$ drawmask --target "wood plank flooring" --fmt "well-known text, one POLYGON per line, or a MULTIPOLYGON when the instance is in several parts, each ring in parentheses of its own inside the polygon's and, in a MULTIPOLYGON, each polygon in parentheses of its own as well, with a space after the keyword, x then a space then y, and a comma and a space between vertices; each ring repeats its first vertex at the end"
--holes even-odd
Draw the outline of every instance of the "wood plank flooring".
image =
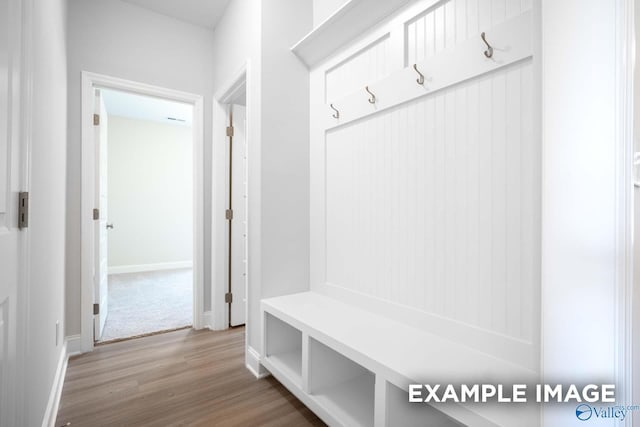
POLYGON ((219 332, 184 330, 100 346, 91 353, 73 358, 69 361, 56 426, 63 426, 70 421, 70 427, 97 426, 324 426, 317 417, 272 377, 258 380, 244 367, 244 327, 219 332))

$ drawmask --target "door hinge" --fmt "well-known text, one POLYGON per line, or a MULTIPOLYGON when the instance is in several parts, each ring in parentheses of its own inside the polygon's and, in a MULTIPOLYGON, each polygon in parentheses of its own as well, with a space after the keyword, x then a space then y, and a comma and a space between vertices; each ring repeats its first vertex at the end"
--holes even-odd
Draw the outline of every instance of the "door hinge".
POLYGON ((225 303, 232 303, 233 301, 233 297, 231 292, 225 294, 225 303))
POLYGON ((98 315, 100 312, 100 308, 99 303, 94 303, 93 306, 93 313, 94 315, 98 315))
POLYGON ((226 135, 229 137, 233 137, 234 135, 234 127, 232 126, 228 126, 226 129, 226 135))
POLYGON ((19 229, 27 228, 29 221, 29 192, 20 192, 19 195, 18 220, 18 225, 19 229))
POLYGON ((225 212, 225 216, 226 220, 232 220, 233 218, 233 210, 231 209, 227 209, 225 212))
POLYGON ((100 125, 100 115, 98 114, 94 114, 93 117, 93 122, 94 126, 96 126, 100 125))
POLYGON ((100 218, 100 213, 99 209, 95 208, 93 210, 93 220, 99 220, 100 218))

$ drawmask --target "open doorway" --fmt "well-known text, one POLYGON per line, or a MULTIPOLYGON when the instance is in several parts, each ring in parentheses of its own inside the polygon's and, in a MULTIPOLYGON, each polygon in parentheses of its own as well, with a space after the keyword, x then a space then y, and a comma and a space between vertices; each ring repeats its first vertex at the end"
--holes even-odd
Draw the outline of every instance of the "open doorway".
POLYGON ((202 160, 203 138, 203 104, 200 96, 90 73, 83 73, 83 94, 82 210, 91 214, 82 218, 82 351, 90 351, 96 343, 123 339, 191 326, 198 330, 202 326, 203 180, 202 160))
POLYGON ((252 239, 251 226, 257 224, 249 208, 251 197, 250 177, 257 170, 250 168, 251 159, 252 123, 250 91, 248 85, 248 64, 244 65, 222 89, 214 95, 213 112, 212 169, 212 272, 211 329, 220 330, 249 324, 246 320, 251 317, 249 300, 252 262, 252 239))
POLYGON ((248 227, 247 215, 248 205, 247 143, 246 120, 246 91, 241 90, 228 106, 228 120, 227 135, 229 143, 229 167, 228 208, 226 217, 228 221, 228 264, 227 297, 226 301, 229 305, 228 314, 228 320, 230 328, 246 324, 246 305, 248 265, 248 247, 247 243, 248 227))
POLYGON ((99 118, 96 122, 99 148, 96 190, 99 195, 98 246, 96 263, 100 272, 95 291, 100 300, 94 325, 96 342, 106 342, 193 326, 193 130, 192 125, 193 105, 115 90, 96 88, 96 104, 100 109, 99 118))

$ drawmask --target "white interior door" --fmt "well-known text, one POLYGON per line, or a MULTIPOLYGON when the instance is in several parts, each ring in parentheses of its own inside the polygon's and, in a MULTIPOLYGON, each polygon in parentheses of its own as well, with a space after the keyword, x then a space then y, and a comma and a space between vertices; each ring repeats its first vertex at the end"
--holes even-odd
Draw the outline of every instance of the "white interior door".
POLYGON ((246 294, 248 265, 247 260, 247 177, 247 150, 246 127, 246 107, 238 105, 233 105, 233 120, 234 132, 232 148, 232 184, 231 188, 233 212, 232 229, 231 270, 231 290, 233 298, 230 308, 231 312, 230 321, 230 326, 238 326, 246 323, 246 294))
POLYGON ((94 285, 95 289, 94 298, 95 303, 99 304, 94 320, 94 331, 95 341, 100 340, 108 314, 108 241, 107 233, 108 215, 107 195, 108 133, 107 113, 99 90, 96 88, 96 96, 95 111, 99 118, 98 123, 95 127, 96 161, 96 207, 99 211, 98 219, 95 223, 95 260, 94 285))
POLYGON ((27 229, 20 230, 18 226, 19 196, 20 186, 27 184, 23 174, 27 169, 22 166, 24 149, 18 136, 18 130, 20 126, 19 113, 19 89, 12 77, 20 74, 17 68, 19 61, 19 2, 12 0, 0 0, 0 426, 21 425, 16 410, 19 405, 16 391, 19 387, 16 373, 20 371, 17 332, 20 306, 18 302, 19 289, 23 288, 20 283, 21 274, 22 242, 27 229))

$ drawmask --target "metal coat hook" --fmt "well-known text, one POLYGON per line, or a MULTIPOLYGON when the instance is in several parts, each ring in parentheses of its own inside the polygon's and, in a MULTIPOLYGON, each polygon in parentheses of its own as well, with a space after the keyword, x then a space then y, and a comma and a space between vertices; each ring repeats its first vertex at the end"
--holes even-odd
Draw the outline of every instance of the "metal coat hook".
POLYGON ((336 119, 338 119, 340 115, 339 110, 336 109, 333 104, 330 104, 330 108, 334 110, 336 112, 331 116, 334 117, 336 119))
POLYGON ((419 78, 415 80, 419 85, 423 85, 424 83, 424 75, 418 70, 417 65, 418 64, 413 64, 413 67, 419 76, 419 78))
POLYGON ((484 55, 488 58, 492 58, 493 54, 493 47, 487 42, 485 32, 481 32, 481 37, 483 41, 486 45, 487 46, 487 50, 484 51, 484 55))
POLYGON ((369 90, 368 86, 365 86, 366 93, 367 91, 371 96, 368 100, 369 103, 374 104, 376 101, 376 96, 369 90))

